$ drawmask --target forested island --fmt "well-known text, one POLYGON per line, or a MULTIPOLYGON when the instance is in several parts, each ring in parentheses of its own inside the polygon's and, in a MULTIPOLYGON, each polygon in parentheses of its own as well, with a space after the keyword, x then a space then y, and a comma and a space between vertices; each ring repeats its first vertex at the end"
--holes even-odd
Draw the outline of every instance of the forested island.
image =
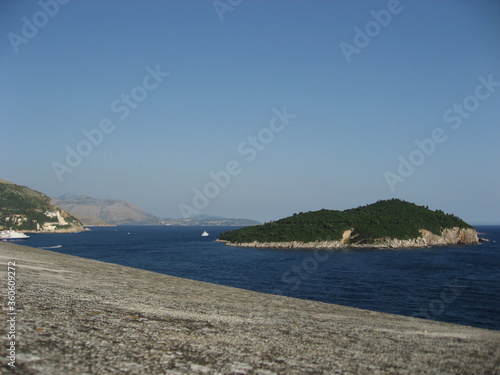
POLYGON ((318 211, 295 214, 286 218, 261 225, 242 228, 220 234, 220 240, 231 246, 254 247, 290 248, 332 248, 355 247, 380 248, 400 248, 458 244, 471 245, 477 244, 479 240, 475 229, 469 224, 452 214, 447 214, 440 210, 433 211, 423 206, 397 199, 382 200, 372 204, 342 211, 322 209, 318 211))

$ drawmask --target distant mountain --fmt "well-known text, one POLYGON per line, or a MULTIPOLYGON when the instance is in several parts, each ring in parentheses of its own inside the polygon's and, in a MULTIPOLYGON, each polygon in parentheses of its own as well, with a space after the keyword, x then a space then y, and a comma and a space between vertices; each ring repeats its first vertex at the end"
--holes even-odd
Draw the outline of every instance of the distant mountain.
MULTIPOLYGON (((113 199, 99 199, 84 195, 80 196, 70 194, 66 194, 52 200, 55 204, 63 208, 75 216, 81 216, 85 225, 95 225, 96 218, 108 223, 116 225, 142 225, 161 224, 163 220, 146 212, 134 204, 126 201, 113 199)), ((104 225, 102 223, 96 225, 104 225)))
POLYGON ((107 199, 97 199, 85 195, 79 196, 71 194, 67 194, 52 199, 53 203, 63 208, 78 218, 86 225, 182 225, 191 226, 195 225, 204 226, 248 226, 260 224, 260 222, 247 219, 235 219, 213 216, 201 215, 188 219, 159 218, 146 212, 134 204, 123 200, 107 199))
POLYGON ((204 215, 199 215, 195 217, 188 219, 163 219, 163 224, 168 225, 179 225, 202 226, 250 226, 262 224, 259 222, 254 220, 246 219, 242 219, 236 218, 236 219, 220 217, 204 215))
POLYGON ((79 220, 62 209, 52 204, 50 198, 42 193, 31 189, 25 186, 17 185, 8 181, 0 179, 0 229, 10 229, 28 232, 77 232, 85 230, 79 220))
POLYGON ((84 226, 116 226, 116 225, 96 217, 79 214, 73 214, 77 219, 81 221, 84 226))
POLYGON ((198 220, 211 219, 227 219, 227 218, 219 216, 214 216, 202 214, 200 214, 193 217, 193 218, 198 220))

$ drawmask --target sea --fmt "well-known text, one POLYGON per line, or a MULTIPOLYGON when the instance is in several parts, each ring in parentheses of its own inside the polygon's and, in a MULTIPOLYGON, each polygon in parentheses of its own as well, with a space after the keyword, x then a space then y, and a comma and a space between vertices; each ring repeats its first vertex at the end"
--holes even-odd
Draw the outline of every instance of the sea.
POLYGON ((92 227, 90 231, 73 234, 30 234, 30 239, 15 241, 19 244, 156 272, 174 276, 261 292, 348 306, 377 311, 491 329, 500 331, 500 226, 476 226, 480 236, 491 241, 472 246, 433 247, 413 249, 383 250, 365 249, 337 250, 263 249, 231 247, 215 241, 222 232, 236 229, 236 227, 206 226, 118 226, 114 227, 92 227), (200 236, 206 230, 210 236, 200 236))

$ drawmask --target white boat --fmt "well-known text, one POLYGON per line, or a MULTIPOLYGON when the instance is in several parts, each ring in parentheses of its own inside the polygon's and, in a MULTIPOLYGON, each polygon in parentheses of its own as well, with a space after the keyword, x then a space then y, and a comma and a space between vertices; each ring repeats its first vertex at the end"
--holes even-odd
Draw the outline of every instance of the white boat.
POLYGON ((21 232, 17 232, 13 230, 5 230, 0 232, 0 239, 2 240, 6 240, 25 239, 30 237, 21 232))
POLYGON ((200 235, 203 236, 209 236, 209 233, 205 231, 200 235))

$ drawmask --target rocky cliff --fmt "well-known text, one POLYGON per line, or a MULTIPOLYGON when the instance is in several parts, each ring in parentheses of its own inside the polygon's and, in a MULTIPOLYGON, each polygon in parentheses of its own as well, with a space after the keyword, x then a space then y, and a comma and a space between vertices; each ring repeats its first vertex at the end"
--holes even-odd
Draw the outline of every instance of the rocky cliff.
POLYGON ((421 237, 405 240, 399 239, 383 238, 377 239, 370 243, 363 243, 349 242, 356 238, 352 235, 354 231, 352 228, 343 232, 342 240, 338 241, 325 241, 303 242, 299 241, 261 242, 256 241, 241 243, 234 243, 229 241, 219 240, 219 242, 223 242, 230 246, 261 248, 299 248, 303 249, 318 248, 372 248, 385 249, 408 248, 418 248, 430 246, 463 245, 477 245, 479 241, 478 235, 476 229, 455 227, 449 228, 443 230, 441 236, 424 229, 420 229, 421 237))

